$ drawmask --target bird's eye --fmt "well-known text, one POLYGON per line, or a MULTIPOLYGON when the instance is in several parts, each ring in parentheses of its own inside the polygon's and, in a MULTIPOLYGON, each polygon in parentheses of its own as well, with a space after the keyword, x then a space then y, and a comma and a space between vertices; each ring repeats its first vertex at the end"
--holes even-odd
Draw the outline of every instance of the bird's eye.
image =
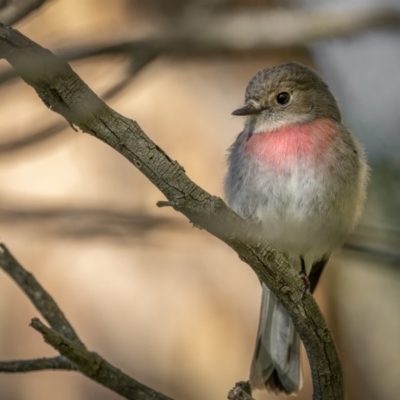
POLYGON ((287 92, 282 92, 278 94, 276 98, 277 103, 281 105, 286 105, 290 100, 290 94, 287 92))

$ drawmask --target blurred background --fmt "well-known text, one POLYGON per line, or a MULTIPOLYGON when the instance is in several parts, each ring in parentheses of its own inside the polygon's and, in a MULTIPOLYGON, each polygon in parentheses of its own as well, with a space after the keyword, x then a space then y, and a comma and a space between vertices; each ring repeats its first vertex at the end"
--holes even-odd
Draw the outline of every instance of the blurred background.
MULTIPOLYGON (((137 122, 154 141, 185 168, 189 177, 209 192, 221 196, 226 150, 242 128, 243 120, 229 114, 243 102, 245 87, 252 76, 265 67, 291 61, 300 61, 319 70, 340 102, 345 122, 365 145, 372 170, 368 202, 361 225, 334 257, 315 294, 338 344, 345 375, 347 400, 396 400, 400 391, 400 89, 399 1, 363 0, 336 0, 334 9, 328 0, 228 0, 224 1, 146 0, 51 0, 20 20, 11 1, 0 3, 0 20, 11 24, 33 40, 68 59, 77 73, 114 109, 137 122)), ((154 203, 163 198, 156 188, 120 155, 95 138, 72 130, 60 116, 48 110, 29 86, 14 76, 6 61, 0 59, 0 236, 16 257, 54 297, 88 348, 98 353, 132 377, 177 400, 224 399, 235 382, 247 379, 255 339, 261 290, 255 274, 228 247, 205 232, 194 229, 180 214, 166 208, 158 209, 154 203)), ((39 315, 18 287, 4 274, 0 274, 0 361, 56 355, 28 325, 31 318, 39 315)), ((14 375, 0 374, 0 398, 6 400, 30 400, 55 398, 59 400, 118 399, 117 395, 77 373, 48 371, 14 375)), ((298 399, 312 398, 308 362, 304 354, 305 385, 298 399)), ((254 393, 256 400, 273 398, 265 393, 254 393)))

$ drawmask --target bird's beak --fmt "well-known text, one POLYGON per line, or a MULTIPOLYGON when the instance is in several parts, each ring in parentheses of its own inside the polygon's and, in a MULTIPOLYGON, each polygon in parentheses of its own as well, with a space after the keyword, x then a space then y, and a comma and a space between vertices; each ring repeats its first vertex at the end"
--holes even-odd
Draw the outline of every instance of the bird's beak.
POLYGON ((239 116, 244 116, 258 114, 263 110, 259 109, 258 109, 249 105, 246 105, 242 107, 233 111, 232 114, 232 115, 239 116))

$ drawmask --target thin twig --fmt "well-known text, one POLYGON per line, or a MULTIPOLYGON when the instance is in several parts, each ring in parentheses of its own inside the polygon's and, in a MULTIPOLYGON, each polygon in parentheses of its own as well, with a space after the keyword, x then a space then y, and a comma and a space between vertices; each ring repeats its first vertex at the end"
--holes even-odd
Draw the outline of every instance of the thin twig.
POLYGON ((73 371, 78 370, 76 366, 66 358, 63 356, 58 356, 51 358, 43 358, 27 360, 4 361, 0 361, 0 373, 22 373, 38 371, 45 370, 60 370, 73 371))
POLYGON ((0 243, 0 268, 4 270, 21 288, 31 301, 36 308, 44 317, 53 329, 72 341, 79 347, 84 348, 85 346, 80 340, 73 328, 49 293, 42 287, 32 274, 25 270, 17 260, 12 255, 4 244, 0 243))
POLYGON ((109 363, 97 354, 87 350, 78 337, 58 306, 50 296, 26 270, 14 259, 5 246, 0 244, 0 265, 15 281, 28 296, 39 311, 51 325, 53 329, 46 327, 36 318, 32 320, 31 325, 34 329, 41 333, 45 341, 60 353, 59 357, 28 360, 4 361, 0 363, 0 372, 9 373, 28 372, 48 369, 59 370, 76 370, 128 399, 143 400, 171 400, 170 398, 144 385, 130 377, 109 363))
POLYGON ((47 327, 38 319, 34 318, 31 322, 31 326, 37 331, 41 333, 45 341, 61 354, 78 366, 80 372, 104 386, 105 386, 128 399, 137 400, 172 400, 172 399, 136 381, 109 363, 99 355, 77 346, 75 342, 70 341, 55 331, 47 327))

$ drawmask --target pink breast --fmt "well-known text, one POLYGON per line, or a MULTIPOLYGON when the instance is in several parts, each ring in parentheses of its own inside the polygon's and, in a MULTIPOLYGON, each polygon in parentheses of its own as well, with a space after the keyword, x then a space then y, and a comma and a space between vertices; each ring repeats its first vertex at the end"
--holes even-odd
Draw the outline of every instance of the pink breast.
POLYGON ((296 162, 300 159, 306 161, 314 162, 323 159, 328 151, 337 131, 337 127, 335 122, 329 119, 319 119, 311 123, 286 126, 276 130, 263 133, 253 134, 245 144, 245 151, 249 154, 258 158, 259 160, 272 166, 284 166, 296 162))

